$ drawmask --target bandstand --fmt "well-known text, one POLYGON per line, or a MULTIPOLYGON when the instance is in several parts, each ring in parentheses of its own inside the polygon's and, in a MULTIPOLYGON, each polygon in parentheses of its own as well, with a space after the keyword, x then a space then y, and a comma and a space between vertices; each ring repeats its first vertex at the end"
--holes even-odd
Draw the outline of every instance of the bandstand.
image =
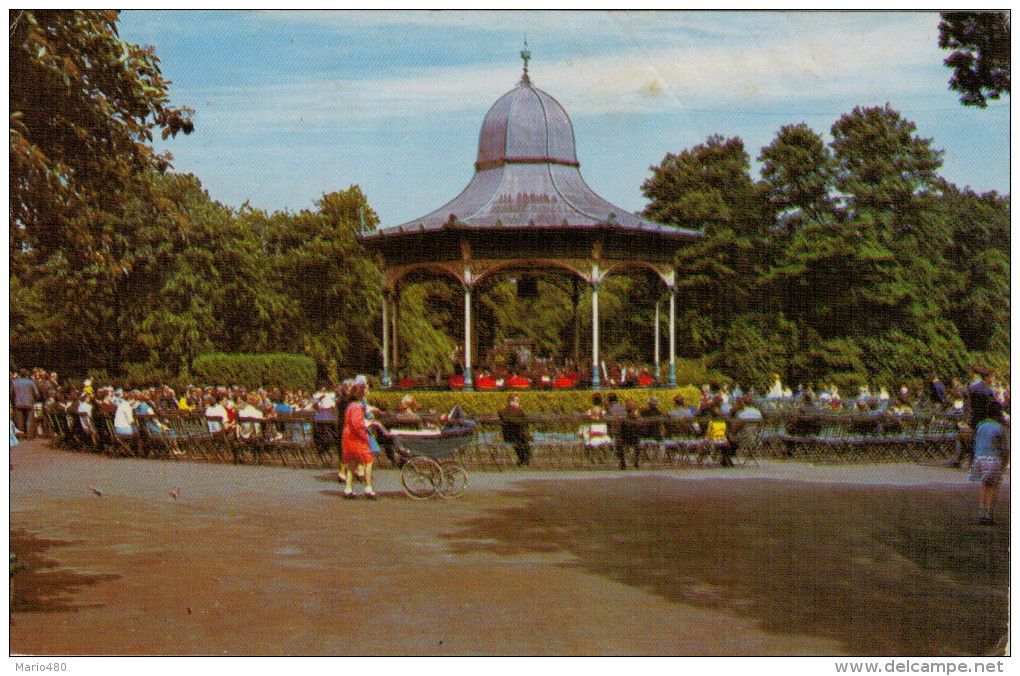
MULTIPOLYGON (((383 386, 389 385, 389 363, 396 349, 397 308, 401 282, 411 273, 422 272, 453 276, 464 289, 464 389, 472 389, 472 290, 485 278, 495 275, 567 275, 584 282, 592 290, 592 389, 600 388, 599 287, 608 275, 634 267, 652 270, 669 292, 669 386, 675 386, 676 324, 676 252, 704 232, 655 222, 628 212, 599 197, 582 179, 576 154, 573 127, 565 110, 552 96, 533 85, 528 73, 529 50, 523 50, 524 70, 518 85, 495 102, 483 120, 474 175, 468 186, 452 201, 419 219, 362 235, 361 240, 367 249, 380 255, 383 270, 382 341, 383 386)), ((658 329, 656 333, 656 368, 658 377, 658 329)))

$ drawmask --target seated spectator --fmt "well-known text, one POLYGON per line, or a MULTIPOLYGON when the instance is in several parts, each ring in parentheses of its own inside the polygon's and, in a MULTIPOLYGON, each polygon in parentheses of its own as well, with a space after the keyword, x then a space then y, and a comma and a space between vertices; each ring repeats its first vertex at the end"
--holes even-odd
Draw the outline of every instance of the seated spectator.
POLYGON ((737 406, 734 417, 738 420, 747 421, 761 421, 764 417, 758 408, 754 407, 753 402, 750 396, 744 395, 737 400, 737 406))
POLYGON ((646 406, 639 411, 639 417, 653 418, 662 417, 662 412, 659 407, 659 401, 657 397, 653 396, 647 400, 646 406))
POLYGON ((208 428, 211 433, 215 435, 224 433, 228 430, 233 429, 233 424, 227 408, 225 404, 227 398, 224 393, 218 401, 214 401, 212 397, 207 397, 207 407, 205 413, 208 428))
POLYGON ((727 437, 727 423, 719 405, 715 405, 709 411, 710 420, 707 425, 704 444, 698 458, 698 464, 701 464, 705 456, 716 450, 720 456, 720 467, 733 467, 732 457, 734 450, 727 437))
POLYGON ((611 445, 614 441, 609 435, 608 426, 603 420, 606 414, 605 410, 602 406, 603 400, 601 394, 596 392, 592 396, 592 406, 584 414, 593 422, 581 426, 579 433, 583 440, 584 445, 589 448, 594 448, 611 445))
POLYGON ((238 411, 238 418, 237 433, 239 438, 243 440, 251 440, 258 439, 261 433, 261 424, 253 421, 266 418, 263 413, 258 407, 260 400, 258 393, 250 393, 246 400, 246 405, 238 411))
POLYGON ((79 397, 76 409, 79 424, 75 427, 83 433, 94 444, 98 443, 98 437, 92 416, 93 410, 92 395, 83 390, 79 397))
POLYGON ((134 436, 138 434, 138 426, 135 419, 131 396, 130 394, 120 398, 116 406, 114 417, 114 426, 116 434, 120 436, 134 436))
POLYGON ((417 405, 412 395, 405 395, 401 401, 400 410, 394 418, 393 423, 398 427, 408 429, 421 429, 424 425, 423 420, 417 411, 417 405))
POLYGON ((286 398, 281 390, 277 389, 273 393, 271 400, 273 403, 273 412, 276 413, 289 414, 293 412, 293 408, 286 400, 286 398))
POLYGON ((894 416, 909 416, 913 415, 913 409, 908 399, 905 398, 901 395, 891 402, 890 406, 887 409, 887 413, 894 416))
POLYGON ((730 442, 733 447, 731 455, 735 455, 740 447, 754 443, 763 417, 761 411, 753 406, 752 398, 746 395, 736 399, 734 419, 736 423, 736 428, 730 436, 730 442))
POLYGON ((682 394, 677 394, 674 398, 674 408, 667 414, 671 417, 683 419, 692 419, 697 415, 697 411, 694 407, 685 405, 685 400, 682 394))

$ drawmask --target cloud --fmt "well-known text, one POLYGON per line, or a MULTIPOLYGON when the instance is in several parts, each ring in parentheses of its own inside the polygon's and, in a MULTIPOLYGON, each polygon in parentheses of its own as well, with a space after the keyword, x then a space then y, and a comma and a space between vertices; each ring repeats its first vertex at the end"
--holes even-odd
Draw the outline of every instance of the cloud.
MULTIPOLYGON (((533 81, 561 101, 571 116, 636 113, 653 114, 709 107, 765 108, 783 101, 784 108, 796 100, 833 101, 850 97, 887 100, 892 93, 901 97, 931 91, 929 82, 912 74, 912 69, 932 63, 934 33, 922 29, 934 21, 927 15, 893 15, 891 20, 857 20, 851 32, 843 20, 827 21, 816 15, 785 16, 770 38, 740 39, 750 29, 736 30, 728 40, 700 38, 680 46, 668 43, 650 49, 643 38, 640 49, 624 45, 605 53, 569 53, 553 58, 535 58, 530 66, 533 81)), ((260 125, 284 132, 349 125, 373 125, 423 116, 480 115, 483 109, 518 82, 520 64, 505 60, 501 63, 405 68, 390 76, 335 71, 267 76, 268 84, 176 91, 181 100, 202 101, 197 119, 238 127, 260 125)), ((406 24, 408 20, 433 21, 432 14, 370 13, 354 13, 354 19, 375 25, 406 24)), ((286 12, 271 17, 289 21, 323 15, 286 12)), ((698 17, 706 25, 695 33, 718 27, 715 20, 698 17)), ((469 14, 479 24, 491 21, 490 15, 469 14)), ((606 19, 583 18, 605 28, 606 19)), ((757 24, 753 32, 765 30, 757 24)))

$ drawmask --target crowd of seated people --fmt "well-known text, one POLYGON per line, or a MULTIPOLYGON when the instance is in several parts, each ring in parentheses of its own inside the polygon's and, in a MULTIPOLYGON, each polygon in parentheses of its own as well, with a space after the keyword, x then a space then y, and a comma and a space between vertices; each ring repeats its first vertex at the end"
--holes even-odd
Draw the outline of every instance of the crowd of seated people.
MULTIPOLYGON (((35 408, 34 425, 27 425, 45 437, 57 433, 50 424, 53 415, 64 415, 69 430, 99 444, 108 431, 105 420, 110 419, 115 435, 135 438, 140 432, 146 437, 169 438, 173 433, 163 421, 167 416, 184 414, 205 417, 209 433, 228 435, 247 441, 263 431, 259 421, 299 413, 308 413, 313 421, 337 421, 349 402, 349 381, 335 387, 324 387, 315 392, 268 388, 247 389, 235 386, 189 386, 179 392, 165 385, 125 390, 111 386, 94 384, 88 377, 79 383, 59 384, 57 373, 45 374, 45 382, 52 382, 52 386, 41 387, 42 376, 36 386, 41 395, 35 408)), ((17 374, 12 374, 12 398, 17 374)))
MULTIPOLYGON (((249 440, 263 430, 258 420, 306 412, 314 422, 338 422, 349 402, 349 382, 312 391, 216 386, 189 386, 178 392, 166 385, 126 390, 93 383, 91 379, 61 382, 57 373, 38 369, 11 374, 12 419, 26 436, 55 434, 47 413, 62 414, 71 429, 95 442, 110 431, 105 421, 109 418, 114 433, 125 437, 144 436, 171 440, 173 433, 161 420, 161 415, 188 413, 204 416, 209 432, 249 440), (19 397, 29 392, 29 410, 25 410, 25 398, 18 399, 23 411, 16 418, 15 401, 16 388, 19 397)), ((888 419, 922 412, 939 411, 963 417, 967 388, 958 378, 945 387, 934 377, 924 392, 914 393, 905 384, 895 388, 860 386, 854 396, 843 396, 835 385, 799 386, 792 392, 776 378, 771 390, 762 398, 753 388, 745 392, 739 385, 703 386, 695 401, 686 401, 680 394, 664 408, 656 398, 630 402, 625 387, 603 394, 594 392, 592 406, 584 413, 591 422, 579 431, 588 443, 607 444, 609 438, 617 449, 633 445, 630 439, 620 439, 622 429, 612 421, 623 419, 668 417, 691 420, 691 433, 732 442, 732 430, 741 426, 725 423, 746 418, 761 420, 762 412, 792 412, 803 418, 835 412, 888 419)), ((544 369, 522 375, 502 371, 499 380, 483 370, 475 385, 480 389, 503 388, 577 386, 581 379, 576 369, 544 369)), ((426 426, 412 394, 406 395, 393 419, 401 428, 426 426)), ((605 369, 623 382, 642 383, 642 368, 628 366, 605 369)), ((990 377, 990 388, 1005 411, 1009 412, 1009 387, 990 377)), ((317 445, 334 441, 316 439, 317 445)))
MULTIPOLYGON (((920 392, 911 391, 907 385, 901 385, 897 388, 887 388, 884 384, 877 387, 860 386, 855 394, 843 395, 835 384, 823 384, 818 387, 799 385, 795 391, 782 385, 778 375, 774 375, 774 384, 764 397, 760 397, 752 390, 752 397, 768 410, 803 409, 805 405, 810 406, 810 413, 839 412, 878 415, 908 416, 920 411, 929 412, 955 413, 962 415, 967 395, 967 386, 954 377, 949 387, 944 386, 934 375, 925 390, 920 392)), ((1004 408, 1009 409, 1010 391, 1002 382, 992 378, 992 388, 997 399, 1004 408)))

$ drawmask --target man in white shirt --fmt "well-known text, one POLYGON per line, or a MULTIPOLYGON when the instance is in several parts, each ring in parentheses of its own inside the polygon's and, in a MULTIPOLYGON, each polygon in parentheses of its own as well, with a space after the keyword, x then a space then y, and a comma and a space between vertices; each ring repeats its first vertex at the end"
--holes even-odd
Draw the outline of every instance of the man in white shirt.
POLYGON ((255 392, 248 395, 246 407, 245 406, 238 411, 238 437, 243 440, 249 440, 253 438, 257 438, 261 431, 261 424, 256 422, 251 422, 251 419, 264 419, 264 414, 256 406, 259 402, 259 397, 255 392))
POLYGON ((116 411, 114 417, 114 426, 117 434, 123 436, 133 436, 138 433, 138 428, 135 419, 132 403, 131 395, 125 395, 124 397, 117 400, 116 411))
POLYGON ((209 430, 212 434, 220 434, 229 428, 229 415, 223 403, 223 396, 218 401, 210 397, 207 400, 207 407, 205 412, 205 416, 209 430))

